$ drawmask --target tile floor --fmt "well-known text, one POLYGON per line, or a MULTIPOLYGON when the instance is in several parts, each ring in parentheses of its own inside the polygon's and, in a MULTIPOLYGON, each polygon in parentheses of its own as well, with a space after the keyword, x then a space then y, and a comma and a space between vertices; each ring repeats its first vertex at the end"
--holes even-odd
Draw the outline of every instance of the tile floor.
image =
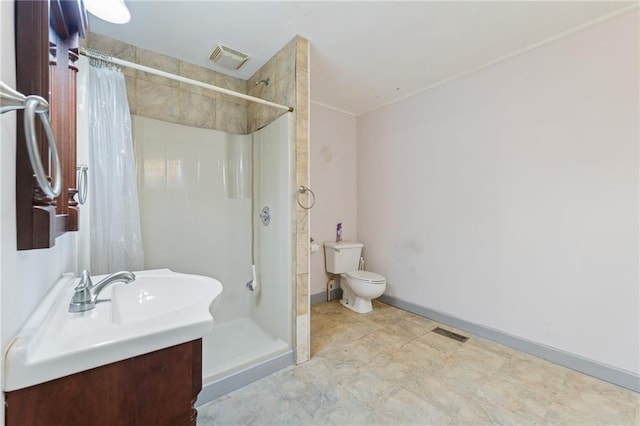
MULTIPOLYGON (((640 394, 610 384, 473 336, 464 344, 430 332, 438 323, 379 302, 374 302, 374 311, 368 314, 355 314, 334 301, 311 306, 312 359, 306 364, 289 368, 222 397, 199 409, 198 425, 476 425, 493 424, 508 425, 553 424, 592 425, 602 424, 640 425, 640 394)), ((441 326, 454 332, 468 334, 447 326, 441 326)))

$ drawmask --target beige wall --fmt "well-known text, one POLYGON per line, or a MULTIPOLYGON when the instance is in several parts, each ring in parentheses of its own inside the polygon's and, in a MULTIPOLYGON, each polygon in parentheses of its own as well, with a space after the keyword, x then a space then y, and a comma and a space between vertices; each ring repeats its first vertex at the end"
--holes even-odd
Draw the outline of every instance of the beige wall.
POLYGON ((336 240, 336 223, 343 223, 343 241, 356 241, 356 176, 356 116, 337 111, 312 103, 311 108, 312 121, 311 126, 310 164, 312 186, 317 198, 316 204, 311 211, 311 236, 320 246, 320 251, 311 254, 311 276, 310 291, 312 295, 321 293, 326 294, 326 284, 328 277, 325 271, 325 263, 323 243, 336 240))
POLYGON ((640 375, 639 192, 640 87, 639 24, 637 10, 457 79, 357 118, 358 194, 358 238, 364 243, 368 269, 387 277, 387 295, 628 372, 640 375))

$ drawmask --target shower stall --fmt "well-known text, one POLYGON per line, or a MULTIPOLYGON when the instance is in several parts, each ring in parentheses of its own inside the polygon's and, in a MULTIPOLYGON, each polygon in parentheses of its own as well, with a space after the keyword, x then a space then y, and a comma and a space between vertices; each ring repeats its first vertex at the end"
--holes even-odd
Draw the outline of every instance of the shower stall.
MULTIPOLYGON (((213 332, 203 338, 203 387, 198 403, 203 403, 293 363, 293 292, 294 274, 292 258, 295 240, 295 190, 293 174, 293 121, 291 112, 283 114, 268 125, 248 135, 232 134, 217 130, 198 128, 132 115, 132 127, 145 269, 168 268, 177 272, 210 276, 223 283, 223 294, 215 312, 213 332), (252 265, 256 272, 252 291, 247 284, 253 280, 252 265)), ((78 159, 89 155, 82 141, 86 136, 87 116, 80 98, 78 104, 78 159)), ((84 58, 80 61, 79 96, 86 96, 86 77, 81 70, 89 65, 84 58)), ((86 234, 79 239, 81 257, 88 252, 81 246, 86 243, 86 234)), ((81 227, 89 228, 85 213, 81 227)), ((79 267, 88 260, 80 258, 79 267)))
POLYGON ((291 363, 292 310, 292 247, 294 234, 292 229, 293 191, 290 113, 286 113, 269 125, 249 135, 233 135, 221 131, 190 127, 137 116, 132 117, 143 243, 145 255, 145 269, 169 268, 175 271, 214 277, 224 285, 223 295, 214 316, 214 329, 203 341, 203 373, 205 393, 208 384, 217 382, 264 361, 289 353, 281 362, 291 363), (252 264, 256 269, 257 288, 252 292, 246 284, 252 280, 252 264))

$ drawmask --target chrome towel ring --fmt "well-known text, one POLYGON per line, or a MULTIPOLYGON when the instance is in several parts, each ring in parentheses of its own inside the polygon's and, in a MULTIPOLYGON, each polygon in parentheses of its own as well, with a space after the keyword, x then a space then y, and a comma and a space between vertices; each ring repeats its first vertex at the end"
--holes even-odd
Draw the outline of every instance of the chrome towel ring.
POLYGON ((81 164, 76 167, 76 171, 79 173, 77 178, 78 182, 78 187, 77 198, 79 205, 84 205, 86 202, 88 191, 88 166, 85 164, 81 164))
MULTIPOLYGON (((24 109, 27 98, 28 97, 11 88, 0 80, 0 113, 3 113, 19 109, 24 109)), ((47 101, 41 97, 32 95, 31 97, 39 101, 36 112, 41 113, 47 112, 49 108, 49 105, 47 101)))
POLYGON ((62 178, 60 162, 55 139, 48 115, 49 105, 47 101, 39 96, 32 95, 26 96, 12 89, 3 82, 0 81, 0 113, 21 109, 25 109, 24 122, 24 128, 28 154, 38 184, 46 196, 50 198, 55 198, 60 194, 62 185, 62 178), (49 148, 53 165, 53 186, 49 183, 38 148, 38 144, 35 131, 35 115, 37 112, 43 125, 49 144, 49 148))
MULTIPOLYGON (((47 197, 52 198, 56 198, 61 193, 61 167, 54 134, 53 133, 47 112, 40 112, 38 113, 43 124, 49 143, 49 147, 53 164, 53 185, 50 184, 41 159, 35 134, 35 122, 34 118, 36 109, 41 101, 32 95, 27 97, 25 104, 25 112, 24 121, 25 133, 29 158, 35 173, 36 179, 40 187, 47 197)), ((45 99, 39 98, 43 101, 45 99)))
POLYGON ((302 208, 308 210, 314 207, 316 200, 315 194, 313 192, 310 188, 303 186, 299 186, 297 191, 296 198, 298 205, 302 208), (305 193, 308 193, 311 200, 309 205, 307 206, 303 205, 300 200, 300 195, 305 193))

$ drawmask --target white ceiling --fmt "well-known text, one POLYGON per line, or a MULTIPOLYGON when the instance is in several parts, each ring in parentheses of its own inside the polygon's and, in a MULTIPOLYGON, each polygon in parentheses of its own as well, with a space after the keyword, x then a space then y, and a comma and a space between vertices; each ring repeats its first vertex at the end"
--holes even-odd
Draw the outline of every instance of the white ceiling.
POLYGON ((357 115, 470 70, 636 3, 628 2, 561 2, 557 1, 519 2, 394 2, 282 2, 154 1, 126 0, 133 17, 126 25, 110 24, 90 16, 90 30, 148 49, 241 78, 247 79, 283 46, 297 34, 311 42, 311 100, 357 115), (217 42, 249 54, 251 58, 240 71, 232 72, 219 68, 207 59, 217 42))

